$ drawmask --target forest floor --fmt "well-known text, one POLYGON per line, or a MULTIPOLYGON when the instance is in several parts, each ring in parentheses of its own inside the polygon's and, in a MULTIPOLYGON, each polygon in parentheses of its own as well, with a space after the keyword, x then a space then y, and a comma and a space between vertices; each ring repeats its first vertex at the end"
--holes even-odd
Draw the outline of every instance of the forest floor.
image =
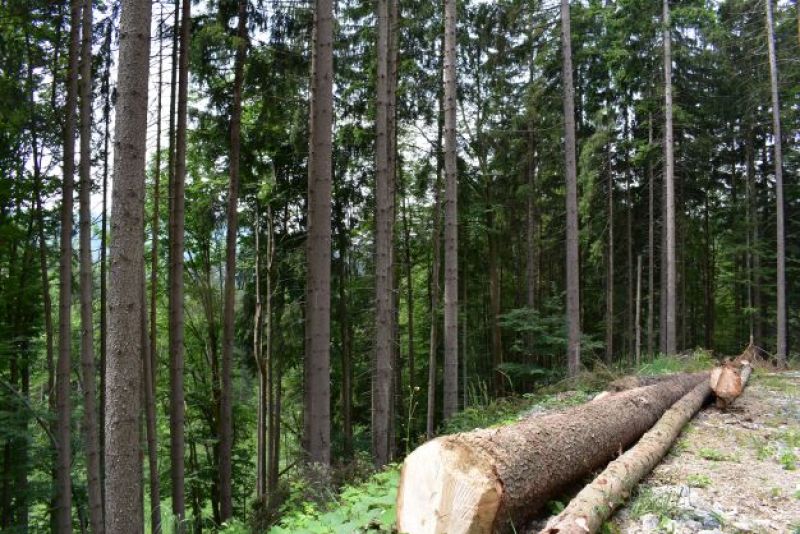
MULTIPOLYGON (((800 534, 800 370, 777 374, 758 371, 752 376, 745 391, 726 412, 708 405, 688 424, 668 455, 638 487, 628 502, 603 527, 604 534, 686 533, 709 534, 767 533, 800 534)), ((285 534, 298 532, 328 534, 369 532, 393 533, 399 465, 393 465, 383 471, 345 487, 324 505, 298 501, 288 504, 280 523, 268 530, 270 534, 285 534)), ((507 424, 532 415, 552 413, 588 401, 612 379, 620 376, 589 374, 575 384, 565 383, 536 394, 500 399, 463 410, 443 429, 443 433, 462 432, 477 428, 507 424)), ((644 375, 707 369, 712 363, 708 356, 688 359, 661 359, 646 365, 638 371, 644 375)), ((543 517, 528 527, 542 526, 547 519, 543 517)), ((565 504, 553 502, 551 508, 555 511, 565 504)))
POLYGON ((626 506, 619 510, 607 527, 607 531, 632 534, 661 532, 678 534, 689 533, 715 534, 740 533, 800 533, 800 372, 795 371, 779 374, 757 373, 737 401, 726 412, 710 406, 701 411, 687 426, 667 457, 639 486, 633 497, 626 506))

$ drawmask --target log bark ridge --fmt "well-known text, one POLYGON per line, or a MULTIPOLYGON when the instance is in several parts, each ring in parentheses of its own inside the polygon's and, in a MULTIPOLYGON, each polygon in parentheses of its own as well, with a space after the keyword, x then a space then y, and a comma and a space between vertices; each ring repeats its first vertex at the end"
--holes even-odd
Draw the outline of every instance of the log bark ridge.
POLYGON ((607 396, 601 401, 589 403, 554 415, 533 417, 512 425, 443 437, 426 443, 407 457, 402 469, 397 503, 398 531, 411 534, 424 533, 472 534, 509 531, 524 524, 545 506, 547 502, 584 477, 607 463, 638 439, 678 400, 700 383, 708 385, 708 374, 681 375, 672 380, 607 396))

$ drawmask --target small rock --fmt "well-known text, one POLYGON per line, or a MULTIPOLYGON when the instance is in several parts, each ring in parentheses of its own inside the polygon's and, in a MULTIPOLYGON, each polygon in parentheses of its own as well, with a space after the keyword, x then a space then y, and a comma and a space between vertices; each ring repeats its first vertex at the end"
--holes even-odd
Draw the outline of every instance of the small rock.
POLYGON ((733 523, 733 527, 739 530, 739 531, 748 532, 752 532, 753 528, 751 524, 746 521, 738 521, 733 523))
POLYGON ((642 516, 641 521, 642 528, 646 531, 654 531, 658 528, 659 524, 659 518, 654 514, 650 513, 642 516))

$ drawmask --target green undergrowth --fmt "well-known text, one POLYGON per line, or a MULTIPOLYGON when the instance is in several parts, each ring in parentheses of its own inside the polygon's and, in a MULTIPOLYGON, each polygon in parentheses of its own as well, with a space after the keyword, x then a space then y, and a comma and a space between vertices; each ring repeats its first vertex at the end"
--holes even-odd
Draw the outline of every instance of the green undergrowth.
POLYGON ((399 466, 395 464, 374 475, 364 482, 356 485, 346 486, 327 504, 317 504, 309 501, 302 503, 300 507, 287 512, 278 524, 269 530, 269 534, 285 534, 302 532, 312 534, 349 534, 365 532, 391 532, 395 521, 395 503, 397 487, 399 479, 399 466))
MULTIPOLYGON (((468 431, 478 428, 496 427, 512 423, 532 413, 563 409, 585 403, 596 393, 603 390, 615 379, 632 374, 647 375, 697 371, 710 368, 714 363, 709 353, 699 352, 693 356, 659 357, 647 361, 638 369, 623 365, 608 367, 597 363, 592 371, 584 371, 576 377, 561 380, 539 388, 534 392, 491 400, 485 395, 474 395, 474 404, 459 412, 439 430, 442 435, 468 431)), ((278 523, 266 531, 272 534, 304 533, 324 534, 391 533, 395 522, 395 503, 400 466, 395 464, 359 482, 344 485, 340 491, 332 493, 320 503, 298 497, 304 493, 302 481, 291 482, 291 495, 283 505, 278 523)), ((231 525, 224 533, 239 534, 240 525, 231 525)), ((645 496, 643 504, 647 508, 657 503, 645 496)))

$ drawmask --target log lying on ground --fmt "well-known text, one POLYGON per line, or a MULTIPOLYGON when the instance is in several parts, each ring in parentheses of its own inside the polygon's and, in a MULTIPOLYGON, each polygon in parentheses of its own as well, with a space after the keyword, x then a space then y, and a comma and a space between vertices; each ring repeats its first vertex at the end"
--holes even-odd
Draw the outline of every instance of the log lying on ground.
POLYGON ((724 397, 717 397, 718 403, 721 399, 727 404, 740 395, 751 373, 751 366, 743 359, 740 367, 730 363, 713 369, 707 381, 703 381, 671 407, 652 428, 640 439, 638 443, 614 461, 575 497, 562 512, 550 520, 540 534, 584 534, 598 531, 604 520, 608 518, 616 507, 626 499, 636 484, 656 466, 668 451, 688 421, 696 414, 716 386, 724 397))
POLYGON ((672 380, 682 375, 680 374, 667 374, 663 375, 651 375, 647 376, 633 375, 624 376, 613 381, 609 385, 609 391, 616 392, 624 391, 630 389, 657 384, 667 380, 672 380))
POLYGON ((641 438, 637 444, 607 466, 607 468, 579 493, 562 512, 550 520, 540 534, 584 534, 598 531, 604 520, 608 518, 613 510, 627 498, 634 486, 659 463, 686 424, 702 406, 711 392, 709 381, 703 380, 669 409, 653 427, 641 438))
POLYGON ((721 366, 714 369, 711 373, 709 381, 710 386, 715 395, 718 407, 724 409, 728 407, 742 392, 746 384, 752 370, 750 363, 746 360, 739 360, 738 363, 731 363, 727 362, 721 366))
POLYGON ((518 423, 494 429, 484 429, 435 439, 418 448, 407 457, 402 469, 397 504, 398 532, 413 534, 476 534, 507 531, 525 524, 553 498, 618 455, 642 435, 679 399, 701 382, 708 387, 708 373, 696 375, 681 375, 672 380, 611 395, 600 401, 590 403, 556 414, 529 418, 518 423))

